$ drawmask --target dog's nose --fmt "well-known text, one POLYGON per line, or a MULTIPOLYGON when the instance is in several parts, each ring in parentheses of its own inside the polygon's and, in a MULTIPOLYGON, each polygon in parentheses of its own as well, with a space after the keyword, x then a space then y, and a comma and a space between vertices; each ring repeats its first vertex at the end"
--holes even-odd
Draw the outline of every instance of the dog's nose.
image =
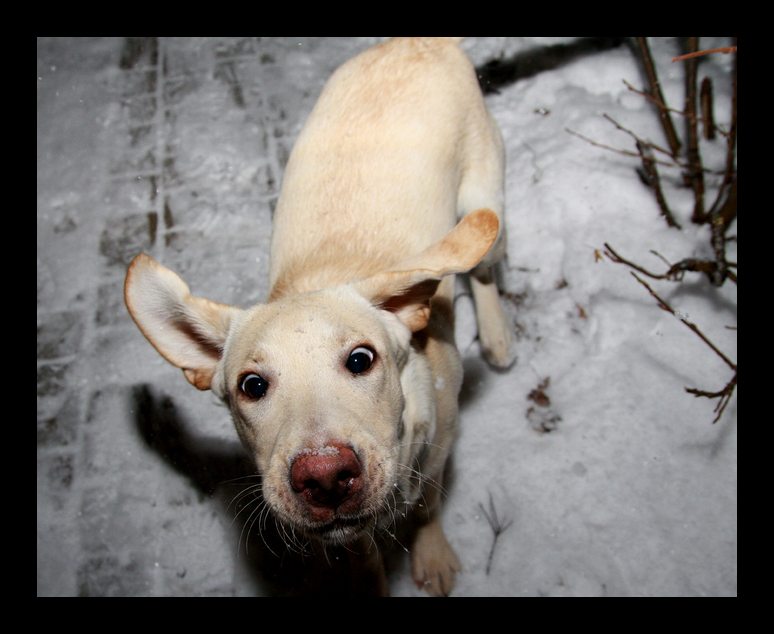
POLYGON ((361 465, 354 451, 348 446, 336 443, 317 449, 305 449, 294 460, 291 470, 291 486, 305 501, 313 506, 335 509, 351 499, 360 488, 361 465))

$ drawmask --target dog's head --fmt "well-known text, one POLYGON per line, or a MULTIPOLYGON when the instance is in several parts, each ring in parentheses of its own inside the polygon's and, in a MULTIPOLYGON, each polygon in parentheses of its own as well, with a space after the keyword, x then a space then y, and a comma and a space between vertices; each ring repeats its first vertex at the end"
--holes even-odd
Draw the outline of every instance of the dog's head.
POLYGON ((396 502, 409 500, 411 462, 433 431, 435 399, 428 361, 411 346, 412 333, 425 329, 430 315, 430 301, 443 277, 472 269, 486 254, 498 234, 498 217, 488 209, 470 213, 444 238, 390 270, 333 288, 294 295, 244 310, 190 296, 188 287, 178 276, 145 255, 136 256, 127 273, 125 296, 128 309, 141 331, 166 359, 183 370, 187 379, 199 389, 210 389, 230 406, 239 436, 263 475, 264 498, 280 519, 308 534, 332 541, 349 541, 393 509, 396 502))

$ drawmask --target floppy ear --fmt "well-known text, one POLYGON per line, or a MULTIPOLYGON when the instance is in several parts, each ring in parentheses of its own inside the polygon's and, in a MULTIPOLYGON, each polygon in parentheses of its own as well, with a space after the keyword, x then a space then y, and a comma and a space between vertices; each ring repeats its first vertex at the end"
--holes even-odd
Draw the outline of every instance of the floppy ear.
POLYGON ((355 283, 355 288, 374 305, 393 313, 414 333, 426 327, 430 314, 430 302, 443 276, 466 272, 476 266, 487 253, 498 236, 499 222, 497 215, 489 209, 479 209, 465 216, 458 225, 441 239, 418 254, 407 259, 391 269, 355 283))
POLYGON ((134 258, 127 272, 124 293, 125 301, 130 314, 141 331, 162 356, 172 364, 182 369, 188 381, 200 390, 209 389, 220 359, 233 318, 241 313, 241 309, 190 296, 189 288, 180 277, 145 254, 140 254, 134 258))

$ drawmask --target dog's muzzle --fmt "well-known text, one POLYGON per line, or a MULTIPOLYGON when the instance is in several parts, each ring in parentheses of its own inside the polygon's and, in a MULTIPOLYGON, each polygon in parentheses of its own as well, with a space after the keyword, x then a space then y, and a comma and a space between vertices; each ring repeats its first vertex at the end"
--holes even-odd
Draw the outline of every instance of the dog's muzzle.
POLYGON ((302 450, 294 460, 290 470, 290 484, 303 513, 307 519, 314 527, 316 532, 326 532, 326 527, 334 528, 361 523, 360 508, 364 498, 363 466, 358 456, 350 446, 340 443, 331 443, 322 448, 302 450))

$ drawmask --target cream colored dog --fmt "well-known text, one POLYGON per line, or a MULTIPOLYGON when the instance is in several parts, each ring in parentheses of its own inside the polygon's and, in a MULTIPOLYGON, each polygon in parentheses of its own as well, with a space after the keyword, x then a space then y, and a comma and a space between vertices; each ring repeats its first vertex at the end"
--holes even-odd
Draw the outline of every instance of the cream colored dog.
POLYGON ((262 473, 264 499, 288 531, 350 546, 370 567, 379 565, 372 531, 387 530, 419 500, 422 518, 411 548, 413 579, 432 594, 448 595, 460 565, 442 530, 440 515, 441 478, 455 435, 462 368, 453 340, 453 275, 473 269, 472 284, 482 348, 495 366, 508 366, 512 360, 512 329, 502 309, 490 267, 504 254, 505 242, 502 222, 504 158, 500 132, 485 106, 473 68, 455 38, 393 39, 367 50, 339 68, 327 83, 290 156, 274 218, 268 302, 245 310, 190 296, 186 283, 146 255, 137 255, 128 271, 124 295, 129 311, 146 338, 199 389, 210 389, 230 407, 239 437, 262 473))

